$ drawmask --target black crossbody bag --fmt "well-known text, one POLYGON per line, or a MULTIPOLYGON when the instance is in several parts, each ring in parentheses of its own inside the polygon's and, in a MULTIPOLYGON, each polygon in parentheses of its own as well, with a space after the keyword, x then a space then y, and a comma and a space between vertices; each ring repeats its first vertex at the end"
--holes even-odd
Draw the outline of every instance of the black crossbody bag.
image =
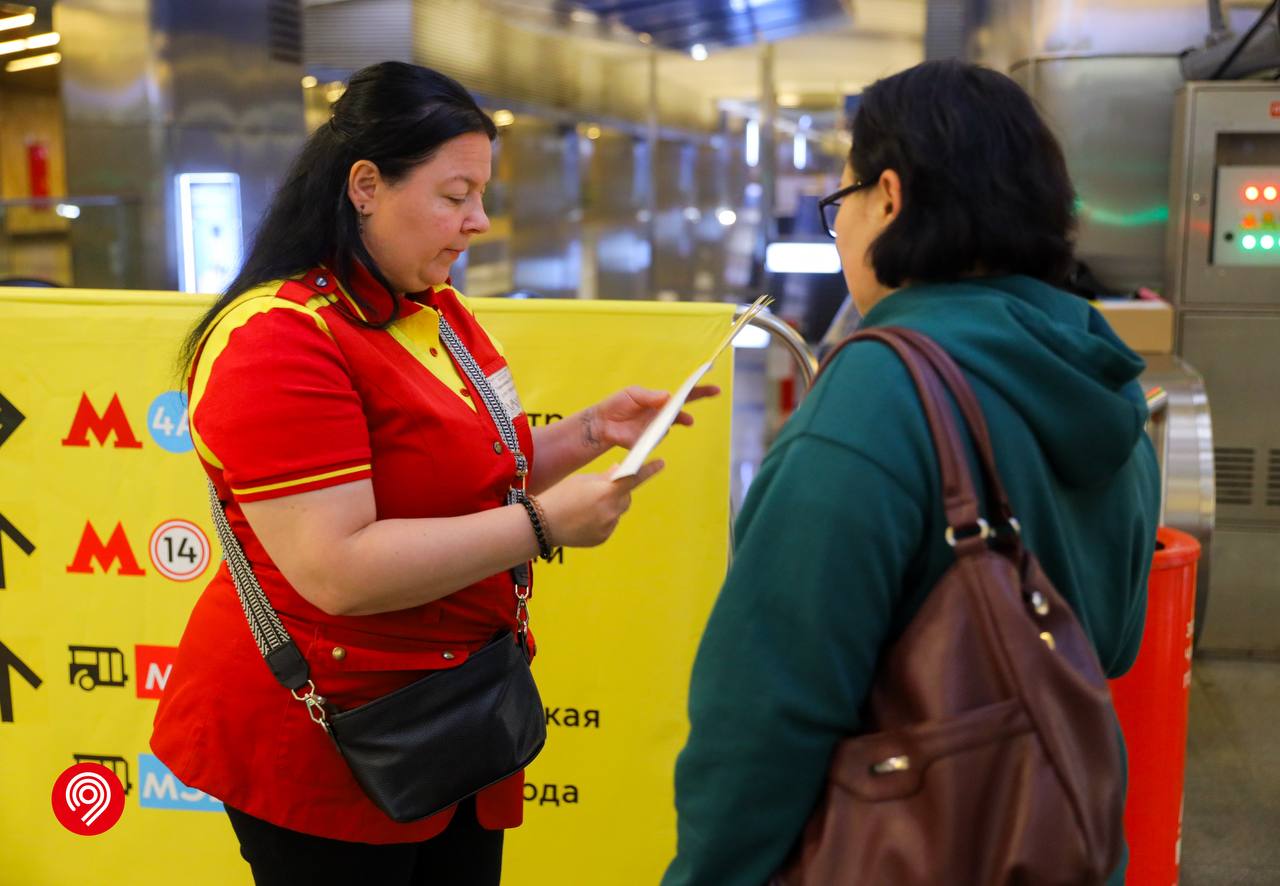
MULTIPOLYGON (((369 799, 393 820, 404 824, 439 812, 525 768, 540 752, 547 736, 544 708, 529 666, 527 601, 530 591, 530 568, 527 563, 512 570, 518 630, 501 632, 456 668, 433 672, 385 696, 343 712, 319 694, 309 675, 309 666, 269 602, 227 520, 224 506, 210 481, 211 511, 226 561, 257 646, 274 676, 305 707, 312 720, 329 735, 369 799)), ((514 455, 517 467, 516 484, 508 492, 506 504, 524 503, 528 461, 520 450, 514 422, 465 346, 441 316, 439 335, 480 395, 502 439, 514 455)))

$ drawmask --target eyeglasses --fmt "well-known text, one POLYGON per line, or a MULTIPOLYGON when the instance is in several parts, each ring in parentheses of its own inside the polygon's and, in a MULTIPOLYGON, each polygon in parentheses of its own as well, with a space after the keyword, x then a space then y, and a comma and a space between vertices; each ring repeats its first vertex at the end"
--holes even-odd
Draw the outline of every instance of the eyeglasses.
POLYGON ((836 238, 835 227, 835 219, 843 199, 851 194, 875 184, 878 179, 874 179, 865 182, 857 181, 850 185, 840 189, 821 199, 818 204, 818 209, 823 227, 832 238, 836 238))

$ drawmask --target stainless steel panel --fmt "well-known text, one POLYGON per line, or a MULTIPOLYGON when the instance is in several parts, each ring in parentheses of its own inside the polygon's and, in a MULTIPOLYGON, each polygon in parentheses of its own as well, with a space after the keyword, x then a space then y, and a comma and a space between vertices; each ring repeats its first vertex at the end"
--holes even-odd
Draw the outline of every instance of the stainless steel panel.
POLYGON ((1164 291, 1170 143, 1175 91, 1182 82, 1178 58, 1171 56, 1034 58, 1016 65, 1010 73, 1036 101, 1063 146, 1067 164, 1078 193, 1080 226, 1077 252, 1104 284, 1123 292, 1145 286, 1164 291))
POLYGON ((1280 416, 1274 408, 1280 364, 1280 270, 1264 267, 1243 267, 1212 263, 1217 182, 1230 180, 1224 169, 1280 163, 1280 88, 1270 82, 1187 83, 1177 94, 1170 182, 1170 218, 1167 256, 1170 297, 1179 305, 1177 351, 1203 372, 1214 415, 1217 526, 1212 546, 1213 568, 1209 606, 1201 647, 1241 652, 1273 652, 1280 647, 1280 622, 1276 620, 1277 552, 1280 547, 1280 416))
POLYGON ((589 269, 594 271, 594 280, 584 280, 584 290, 593 290, 596 297, 615 299, 641 299, 650 297, 650 272, 652 261, 648 224, 648 194, 651 186, 648 142, 606 128, 596 140, 585 139, 588 159, 584 165, 583 218, 583 251, 590 258, 589 269))
POLYGON ((486 201, 494 230, 472 247, 465 270, 469 291, 495 294, 519 289, 545 296, 618 299, 672 297, 701 299, 744 298, 751 293, 752 236, 757 227, 746 204, 748 178, 739 139, 714 139, 694 133, 662 133, 656 165, 648 163, 648 140, 627 129, 601 124, 571 126, 519 110, 513 124, 503 127, 497 146, 495 172, 486 201), (728 226, 716 217, 718 209, 732 209, 738 218, 728 226))
POLYGON ((965 0, 930 0, 926 6, 925 55, 926 60, 965 58, 971 56, 969 44, 977 25, 980 12, 976 5, 965 0))
POLYGON ((286 130, 242 133, 238 137, 235 158, 235 168, 241 176, 240 187, 244 229, 247 237, 253 233, 286 172, 288 164, 301 148, 305 138, 301 130, 291 131, 286 130))
POLYGON ((1280 409, 1274 408, 1280 391, 1280 315, 1232 314, 1210 314, 1183 312, 1179 319, 1182 356, 1202 371, 1213 412, 1215 444, 1230 463, 1231 475, 1219 486, 1218 523, 1266 526, 1280 530, 1280 502, 1269 504, 1267 462, 1270 451, 1280 449, 1280 409))
POLYGON ((514 124, 504 129, 499 174, 509 212, 511 278, 513 287, 552 297, 578 297, 583 275, 581 179, 578 137, 573 129, 520 114, 514 124))
POLYGON ((304 12, 304 57, 309 68, 344 74, 374 63, 387 60, 413 61, 413 12, 411 0, 344 0, 344 2, 308 4, 304 12))
POLYGON ((1260 151, 1270 147, 1280 135, 1280 116, 1271 113, 1280 101, 1280 87, 1271 82, 1238 82, 1188 83, 1179 91, 1170 185, 1170 220, 1168 266, 1170 292, 1176 303, 1183 306, 1280 307, 1280 271, 1264 267, 1227 267, 1210 264, 1213 231, 1215 179, 1220 165, 1254 165, 1238 137, 1256 133, 1260 151))
MULTIPOLYGON (((131 287, 171 289, 177 286, 176 204, 172 187, 175 174, 194 171, 228 171, 240 174, 244 231, 253 231, 269 196, 303 138, 301 70, 297 52, 287 44, 295 35, 287 25, 296 18, 296 0, 223 0, 216 4, 161 0, 59 0, 54 21, 63 35, 63 90, 66 125, 68 188, 73 194, 114 194, 138 201, 138 262, 129 261, 131 287)), ((73 259, 78 279, 89 279, 118 233, 83 223, 73 228, 73 259)))
POLYGON ((1199 648, 1205 650, 1268 655, 1280 653, 1280 533, 1273 530, 1227 527, 1220 527, 1215 533, 1212 545, 1213 569, 1212 595, 1199 648))
POLYGON ((1142 53, 1173 54, 1202 43, 1209 28, 1208 15, 1203 0, 1145 0, 1141 3, 1117 3, 1112 0, 992 0, 988 5, 978 5, 985 13, 985 21, 973 19, 971 40, 984 59, 1004 67, 1024 59, 1049 53, 1094 56, 1142 53))
MULTIPOLYGON (((651 49, 638 41, 591 38, 562 21, 542 25, 495 5, 465 0, 399 0, 412 10, 413 60, 448 73, 479 94, 551 108, 572 108, 578 119, 594 117, 604 120, 645 122, 649 115, 648 67, 651 49)), ((660 120, 664 126, 683 126, 709 130, 714 123, 714 110, 698 90, 659 89, 660 120)), ((308 10, 308 25, 321 8, 308 10)))
POLYGON ((168 69, 167 91, 172 122, 179 125, 197 125, 244 131, 273 130, 300 131, 302 126, 300 80, 303 71, 300 61, 284 61, 283 49, 273 38, 272 18, 292 6, 296 12, 297 0, 220 0, 216 3, 193 3, 180 0, 153 0, 153 28, 166 36, 161 52, 168 69))
POLYGON ((702 211, 697 202, 696 172, 699 146, 693 141, 660 140, 656 168, 656 216, 654 220, 654 253, 652 294, 663 291, 688 293, 694 271, 695 248, 694 233, 696 223, 701 217, 702 211))
POLYGON ((123 124, 116 122, 78 123, 69 118, 65 129, 68 187, 71 194, 120 196, 131 202, 135 210, 124 217, 108 214, 82 217, 85 223, 70 228, 74 285, 89 286, 96 280, 118 278, 127 289, 173 288, 177 275, 168 259, 167 226, 171 217, 163 173, 166 147, 164 129, 155 123, 123 124))
MULTIPOLYGON (((63 58, 60 66, 62 99, 68 123, 138 125, 161 120, 163 116, 161 102, 163 66, 155 52, 151 20, 152 4, 147 0, 59 0, 54 11, 54 27, 63 36, 59 48, 63 58)), ((68 176, 75 175, 74 157, 68 156, 68 176)), ((76 185, 68 183, 72 192, 76 193, 76 185)))

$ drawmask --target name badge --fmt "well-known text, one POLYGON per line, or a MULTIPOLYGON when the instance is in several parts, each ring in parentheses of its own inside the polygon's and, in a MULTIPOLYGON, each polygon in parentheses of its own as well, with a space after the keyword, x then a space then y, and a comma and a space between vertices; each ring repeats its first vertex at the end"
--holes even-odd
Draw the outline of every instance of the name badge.
POLYGON ((509 367, 505 367, 488 377, 489 384, 501 403, 508 417, 513 420, 523 412, 523 408, 516 390, 514 380, 509 367))

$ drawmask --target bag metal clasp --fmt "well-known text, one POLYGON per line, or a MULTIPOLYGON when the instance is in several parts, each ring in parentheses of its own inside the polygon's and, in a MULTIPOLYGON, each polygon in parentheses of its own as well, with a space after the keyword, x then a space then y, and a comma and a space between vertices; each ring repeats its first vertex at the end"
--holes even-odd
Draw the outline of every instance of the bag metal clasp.
POLYGON ((309 679, 306 686, 306 690, 303 694, 299 694, 298 690, 291 690, 292 696, 297 700, 304 703, 313 722, 322 727, 326 732, 330 731, 325 708, 326 699, 322 696, 318 695, 313 681, 309 679))

